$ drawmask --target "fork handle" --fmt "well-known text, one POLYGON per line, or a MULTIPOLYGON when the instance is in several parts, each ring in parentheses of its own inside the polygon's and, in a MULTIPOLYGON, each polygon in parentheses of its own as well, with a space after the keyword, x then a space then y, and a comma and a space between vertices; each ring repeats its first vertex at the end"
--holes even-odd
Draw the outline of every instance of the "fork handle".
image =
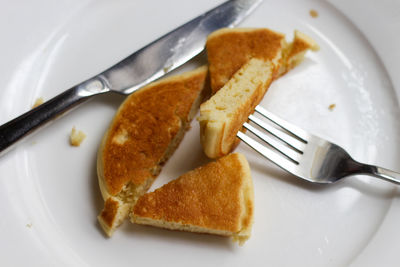
POLYGON ((398 184, 400 185, 400 173, 384 168, 372 165, 363 164, 362 167, 361 173, 376 177, 393 183, 398 184))

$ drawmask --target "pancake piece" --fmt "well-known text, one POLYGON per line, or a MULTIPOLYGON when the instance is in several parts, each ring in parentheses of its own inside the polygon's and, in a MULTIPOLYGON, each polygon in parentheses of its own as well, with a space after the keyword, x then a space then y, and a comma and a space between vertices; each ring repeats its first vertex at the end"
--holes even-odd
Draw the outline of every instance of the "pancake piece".
POLYGON ((236 136, 237 132, 242 128, 243 123, 247 121, 248 116, 253 112, 255 107, 262 99, 272 81, 273 77, 274 65, 269 61, 253 58, 248 61, 228 82, 207 101, 200 105, 200 115, 198 119, 200 126, 200 134, 203 150, 209 158, 217 158, 227 154, 238 144, 239 140, 236 136))
POLYGON ((281 67, 279 74, 280 76, 284 74, 294 67, 298 65, 303 61, 305 54, 308 50, 317 51, 319 50, 319 46, 312 38, 301 32, 296 29, 294 33, 294 38, 292 42, 287 46, 283 52, 283 60, 284 64, 281 67))
POLYGON ((242 154, 234 153, 221 158, 214 162, 204 165, 185 174, 154 191, 140 197, 133 209, 130 220, 134 223, 154 226, 168 229, 213 234, 232 237, 242 245, 250 236, 253 222, 254 202, 253 185, 247 160, 242 154))
POLYGON ((256 58, 271 61, 274 67, 273 72, 274 79, 282 75, 301 62, 304 57, 305 52, 310 49, 315 51, 319 48, 315 41, 303 33, 296 30, 294 36, 293 42, 288 44, 285 39, 285 35, 281 33, 265 28, 225 28, 216 31, 209 35, 206 46, 208 56, 211 86, 213 93, 217 92, 249 59, 256 58))
POLYGON ((235 136, 247 118, 262 99, 272 81, 284 74, 303 61, 305 53, 309 50, 317 51, 320 47, 312 38, 296 30, 294 36, 293 43, 286 43, 284 35, 267 29, 250 29, 222 29, 211 34, 207 41, 207 49, 211 84, 214 95, 206 102, 201 105, 199 119, 201 135, 201 141, 205 154, 211 158, 216 158, 230 153, 241 141, 235 136))
POLYGON ((215 93, 227 83, 230 78, 251 58, 256 58, 271 61, 274 67, 273 72, 277 74, 281 66, 282 56, 282 51, 287 45, 284 34, 264 28, 225 28, 216 31, 208 36, 206 44, 209 66, 210 77, 212 93, 215 93))
POLYGON ((162 166, 177 148, 197 111, 202 98, 202 92, 205 85, 207 73, 207 67, 202 67, 193 71, 164 79, 149 85, 129 96, 119 108, 109 128, 104 136, 98 152, 97 169, 100 188, 105 202, 103 211, 99 214, 98 219, 106 234, 111 236, 116 227, 120 225, 128 215, 132 207, 138 198, 147 191, 159 173, 162 166))
POLYGON ((79 130, 79 131, 74 127, 73 127, 70 134, 70 145, 72 146, 76 146, 76 147, 80 146, 84 139, 86 138, 86 134, 82 131, 79 130))

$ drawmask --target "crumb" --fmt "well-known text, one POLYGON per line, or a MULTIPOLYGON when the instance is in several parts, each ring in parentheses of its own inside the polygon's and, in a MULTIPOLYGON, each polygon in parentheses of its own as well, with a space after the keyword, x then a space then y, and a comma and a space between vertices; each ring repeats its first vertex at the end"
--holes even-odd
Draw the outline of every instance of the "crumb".
POLYGON ((309 13, 311 17, 315 18, 319 16, 317 15, 319 15, 317 11, 313 9, 311 9, 309 13))
POLYGON ((337 104, 330 104, 328 108, 331 112, 332 111, 335 109, 336 105, 337 104))
POLYGON ((165 73, 169 72, 172 67, 172 64, 163 68, 164 73, 165 73))
POLYGON ((40 105, 44 103, 44 101, 42 97, 38 97, 40 98, 37 98, 32 107, 32 109, 35 108, 40 105))
POLYGON ((70 136, 70 144, 73 146, 80 146, 80 145, 85 138, 86 138, 86 134, 79 130, 78 132, 75 127, 73 127, 70 136))
POLYGON ((29 223, 25 225, 27 226, 25 227, 32 228, 32 223, 29 223))

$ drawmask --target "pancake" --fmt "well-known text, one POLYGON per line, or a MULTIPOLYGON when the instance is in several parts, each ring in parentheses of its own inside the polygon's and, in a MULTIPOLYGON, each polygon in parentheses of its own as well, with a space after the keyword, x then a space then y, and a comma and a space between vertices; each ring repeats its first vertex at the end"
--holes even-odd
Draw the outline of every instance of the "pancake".
POLYGON ((211 83, 213 94, 210 99, 201 105, 199 121, 200 125, 200 133, 203 150, 208 157, 217 158, 229 153, 241 142, 236 136, 242 125, 253 112, 255 107, 259 104, 272 81, 283 75, 303 61, 305 54, 309 49, 315 51, 320 48, 313 39, 297 30, 294 33, 294 38, 291 43, 287 43, 283 34, 267 29, 222 29, 211 34, 207 40, 207 50, 211 83))
POLYGON ((154 226, 168 229, 228 236, 242 244, 250 237, 253 222, 254 202, 253 185, 247 160, 242 154, 234 153, 221 158, 214 162, 204 165, 185 174, 154 191, 146 194, 139 198, 131 215, 131 221, 134 223, 154 226))
POLYGON ((234 149, 239 140, 236 136, 237 132, 242 128, 243 123, 247 121, 248 117, 253 111, 256 106, 261 100, 272 82, 273 77, 274 65, 268 60, 264 60, 252 58, 237 71, 231 79, 207 101, 200 105, 200 115, 198 119, 200 126, 200 134, 203 150, 209 158, 217 158, 227 154, 234 149))
POLYGON ((254 58, 271 61, 274 67, 273 74, 274 79, 282 75, 301 62, 304 57, 305 52, 310 49, 316 52, 319 48, 316 42, 306 35, 296 30, 294 34, 294 39, 291 43, 287 43, 284 34, 265 28, 225 28, 216 31, 209 35, 206 44, 209 66, 210 77, 212 93, 217 92, 249 59, 254 58))
POLYGON ((159 173, 162 166, 173 153, 179 144, 190 125, 190 122, 197 112, 202 98, 202 92, 205 86, 207 73, 207 67, 201 67, 193 71, 163 79, 146 86, 128 97, 121 105, 103 138, 98 154, 97 163, 97 169, 100 188, 105 202, 104 207, 98 217, 100 224, 107 235, 111 236, 114 231, 126 218, 133 205, 139 197, 147 191, 159 173))
POLYGON ((208 60, 212 93, 215 93, 226 84, 231 77, 251 58, 256 58, 271 61, 274 67, 274 76, 278 74, 282 60, 282 50, 288 46, 284 34, 265 28, 225 28, 216 31, 209 35, 207 39, 206 45, 208 60))
POLYGON ((285 48, 283 55, 283 63, 284 63, 281 67, 279 72, 279 76, 284 74, 298 65, 304 60, 305 55, 308 50, 317 51, 319 50, 319 46, 312 38, 305 34, 297 30, 295 30, 294 34, 294 38, 292 42, 285 48))

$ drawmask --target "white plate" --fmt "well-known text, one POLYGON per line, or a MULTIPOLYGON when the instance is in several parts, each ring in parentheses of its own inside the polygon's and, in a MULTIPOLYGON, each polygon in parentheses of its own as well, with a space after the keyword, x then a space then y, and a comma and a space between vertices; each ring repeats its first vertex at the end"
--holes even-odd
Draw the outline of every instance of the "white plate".
MULTIPOLYGON (((0 205, 2 213, 0 221, 0 252, 2 266, 130 266, 136 264, 178 266, 341 266, 345 265, 362 266, 395 266, 396 253, 400 248, 400 234, 395 228, 400 216, 399 194, 396 186, 368 177, 355 177, 331 186, 319 186, 300 181, 277 168, 241 144, 238 150, 246 154, 251 166, 255 188, 256 208, 252 238, 241 248, 225 238, 170 231, 126 224, 110 239, 104 237, 96 221, 96 216, 103 206, 96 178, 95 156, 100 139, 123 97, 111 95, 97 97, 40 132, 0 159, 0 205), (69 147, 68 134, 74 125, 89 136, 79 148, 69 147)), ((314 37, 322 48, 318 53, 309 53, 301 65, 274 83, 263 102, 263 106, 306 129, 341 144, 357 159, 397 170, 400 157, 400 132, 398 95, 400 91, 400 80, 397 75, 400 39, 396 34, 400 30, 398 1, 385 1, 378 5, 373 0, 367 1, 270 1, 266 1, 242 26, 270 27, 292 36, 293 29, 298 29, 314 37), (310 9, 315 9, 320 16, 312 18, 309 14, 310 9), (333 112, 328 109, 329 104, 337 104, 333 112)), ((28 110, 37 97, 49 98, 111 65, 155 38, 214 6, 221 1, 130 1, 27 0, 9 2, 0 9, 1 54, 0 69, 0 124, 28 110)), ((182 144, 163 170, 153 189, 204 162, 199 143, 197 123, 194 121, 182 144)))

